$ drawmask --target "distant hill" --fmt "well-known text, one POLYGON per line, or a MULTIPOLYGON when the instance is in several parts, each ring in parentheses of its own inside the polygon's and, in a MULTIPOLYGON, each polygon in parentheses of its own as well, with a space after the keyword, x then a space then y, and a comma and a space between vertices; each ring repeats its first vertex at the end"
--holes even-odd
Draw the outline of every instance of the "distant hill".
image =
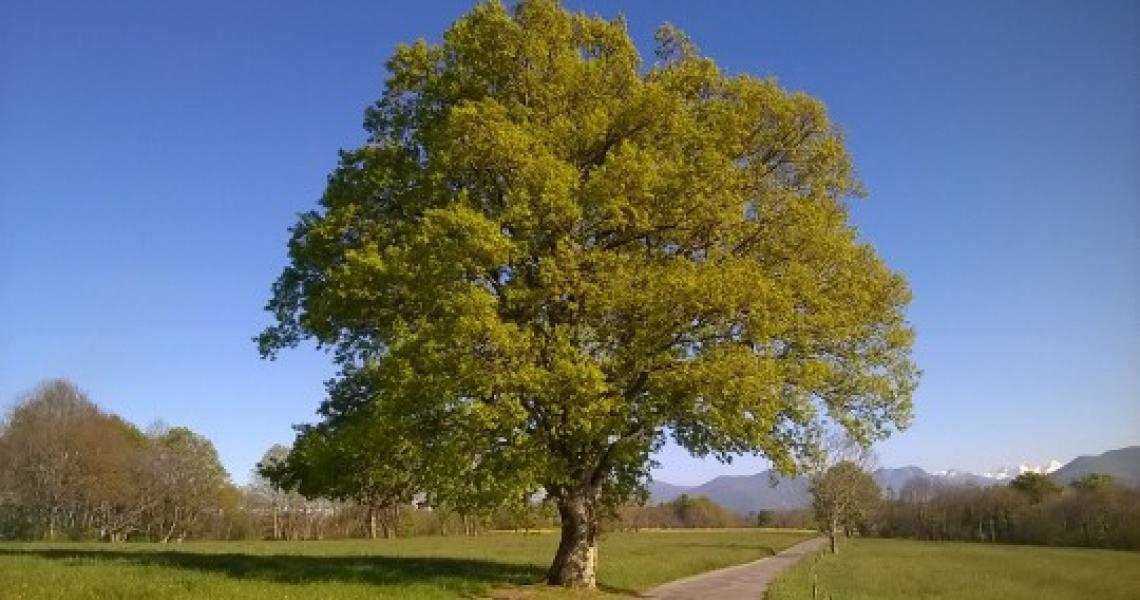
MULTIPOLYGON (((810 506, 809 482, 806 477, 787 478, 770 471, 764 471, 750 476, 721 476, 698 486, 679 486, 659 481, 652 482, 649 486, 651 504, 668 502, 684 494, 695 496, 705 496, 724 507, 741 514, 764 510, 779 510, 802 509, 810 506)), ((957 483, 968 483, 957 473, 949 477, 932 475, 916 465, 898 468, 876 470, 872 475, 886 493, 896 493, 915 478, 952 479, 957 483)), ((979 476, 970 475, 969 483, 983 485, 995 483, 979 476)))
MULTIPOLYGON (((1063 485, 1090 473, 1107 473, 1126 485, 1140 486, 1140 445, 1111 451, 1098 456, 1082 456, 1057 469, 1056 462, 1039 466, 1020 465, 981 475, 954 470, 931 473, 917 466, 876 469, 872 475, 887 495, 896 494, 908 483, 921 477, 941 484, 987 486, 1004 485, 1019 472, 1045 472, 1063 485)), ((776 485, 772 485, 773 471, 764 471, 750 476, 721 476, 697 486, 680 486, 661 481, 654 481, 649 484, 650 504, 668 502, 684 494, 707 497, 729 510, 742 514, 768 509, 786 510, 810 507, 809 483, 805 477, 790 478, 775 476, 776 485)))
POLYGON ((650 482, 648 486, 650 498, 650 504, 655 504, 669 502, 692 489, 692 486, 684 486, 676 485, 661 481, 654 480, 650 482))
POLYGON ((763 509, 789 509, 804 508, 810 504, 806 478, 788 478, 774 475, 772 471, 764 471, 750 476, 720 476, 698 486, 679 486, 659 481, 651 482, 649 486, 650 494, 650 504, 668 502, 684 494, 692 496, 705 496, 722 506, 740 514, 745 514, 763 509))
POLYGON ((810 505, 810 500, 807 479, 802 477, 790 478, 777 475, 769 470, 750 476, 724 476, 716 478, 694 489, 694 493, 707 496, 726 508, 742 514, 763 509, 792 509, 803 508, 810 505))
POLYGON ((1096 456, 1082 456, 1075 459, 1051 474, 1055 481, 1065 484, 1092 473, 1099 473, 1108 474, 1121 483, 1132 486, 1140 486, 1140 446, 1132 446, 1106 452, 1096 456))
POLYGON ((876 470, 872 473, 873 477, 885 494, 889 496, 898 493, 906 484, 915 479, 924 478, 932 478, 932 476, 922 468, 915 466, 908 466, 899 468, 881 468, 876 470))

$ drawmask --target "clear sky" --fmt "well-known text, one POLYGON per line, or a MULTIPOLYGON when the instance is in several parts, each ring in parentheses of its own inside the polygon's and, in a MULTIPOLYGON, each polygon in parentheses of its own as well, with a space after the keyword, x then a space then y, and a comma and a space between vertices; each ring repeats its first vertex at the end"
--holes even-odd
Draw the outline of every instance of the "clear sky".
MULTIPOLYGON (((241 482, 268 445, 292 440, 290 424, 311 420, 332 369, 327 357, 309 349, 287 352, 276 362, 261 361, 250 338, 269 322, 261 308, 284 261, 287 230, 298 212, 313 207, 339 150, 362 143, 361 111, 381 93, 384 61, 396 44, 422 37, 435 41, 470 2, 0 2, 0 402, 7 405, 45 377, 70 377, 102 406, 143 426, 159 418, 211 437, 234 478, 241 482)), ((912 321, 918 329, 917 360, 924 371, 912 427, 879 448, 882 465, 986 470, 1000 465, 1061 460, 1140 442, 1140 2, 1124 1, 600 2, 577 0, 568 5, 606 16, 625 15, 637 42, 648 57, 652 31, 665 20, 677 24, 728 71, 768 76, 822 98, 843 128, 869 196, 852 207, 856 225, 913 287, 912 321)), ((726 466, 693 460, 674 447, 663 452, 658 479, 695 484, 721 473, 753 473, 766 465, 754 458, 726 466)))

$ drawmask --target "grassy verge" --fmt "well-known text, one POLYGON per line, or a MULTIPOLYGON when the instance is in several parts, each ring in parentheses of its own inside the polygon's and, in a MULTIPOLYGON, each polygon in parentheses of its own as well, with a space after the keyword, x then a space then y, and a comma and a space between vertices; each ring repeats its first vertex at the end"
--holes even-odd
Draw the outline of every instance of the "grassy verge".
POLYGON ((1104 550, 870 539, 856 539, 842 547, 839 556, 822 555, 805 560, 775 581, 768 593, 767 600, 812 600, 812 580, 818 585, 818 599, 871 600, 917 599, 968 600, 980 598, 991 600, 1089 600, 1134 599, 1140 597, 1140 553, 1104 550))
POLYGON ((423 537, 393 540, 305 542, 208 542, 173 545, 143 544, 0 544, 0 596, 12 600, 161 598, 168 599, 210 598, 291 599, 407 598, 444 599, 493 595, 514 598, 574 598, 634 594, 669 580, 766 556, 811 536, 807 532, 771 530, 741 529, 733 530, 683 530, 609 533, 601 544, 599 578, 602 594, 575 594, 539 585, 558 542, 553 533, 530 534, 494 533, 477 537, 423 537))

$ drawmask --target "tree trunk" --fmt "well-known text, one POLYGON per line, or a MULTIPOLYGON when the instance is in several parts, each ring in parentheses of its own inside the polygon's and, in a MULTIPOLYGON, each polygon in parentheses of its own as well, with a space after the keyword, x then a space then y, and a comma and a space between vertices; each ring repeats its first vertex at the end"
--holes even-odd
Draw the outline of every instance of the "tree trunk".
POLYGON ((373 540, 377 539, 377 522, 376 507, 369 507, 369 537, 373 540))
POLYGON ((837 542, 838 535, 839 525, 837 521, 833 519, 831 526, 829 534, 830 538, 830 545, 832 554, 838 554, 838 540, 837 542))
POLYGON ((557 501, 561 522, 561 539, 555 558, 547 577, 549 584, 570 587, 592 589, 596 587, 597 544, 597 532, 598 528, 593 496, 589 493, 571 492, 557 501))
POLYGON ((178 515, 178 510, 176 507, 174 513, 169 530, 165 534, 161 541, 162 544, 168 543, 170 539, 175 531, 177 525, 178 515))

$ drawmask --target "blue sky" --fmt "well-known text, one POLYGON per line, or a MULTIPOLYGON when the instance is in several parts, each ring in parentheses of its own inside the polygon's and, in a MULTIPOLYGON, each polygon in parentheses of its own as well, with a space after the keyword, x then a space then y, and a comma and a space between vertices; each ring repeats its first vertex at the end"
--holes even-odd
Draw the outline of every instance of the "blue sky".
MULTIPOLYGON (((213 439, 227 467, 240 482, 270 443, 291 441, 290 424, 311 420, 331 368, 327 357, 307 349, 287 353, 275 362, 261 361, 250 338, 269 322, 261 308, 284 261, 288 226, 319 197, 338 150, 362 142, 361 111, 381 93, 384 61, 397 43, 423 37, 436 41, 469 2, 137 2, 0 3, 0 403, 7 405, 45 377, 71 377, 102 406, 144 426, 155 419, 191 427, 213 439)), ((652 31, 665 20, 680 26, 728 71, 777 77, 785 86, 819 96, 841 124, 870 197, 853 204, 853 220, 891 265, 908 276, 916 296, 909 314, 919 333, 916 357, 924 372, 913 426, 879 448, 881 464, 985 470, 999 465, 1062 459, 1140 442, 1140 3, 1129 1, 1051 2, 579 2, 568 5, 607 16, 625 15, 638 45, 648 54, 652 31)), ((662 452, 659 479, 693 484, 723 473, 752 473, 766 465, 756 458, 726 466, 693 460, 675 447, 662 452)))

